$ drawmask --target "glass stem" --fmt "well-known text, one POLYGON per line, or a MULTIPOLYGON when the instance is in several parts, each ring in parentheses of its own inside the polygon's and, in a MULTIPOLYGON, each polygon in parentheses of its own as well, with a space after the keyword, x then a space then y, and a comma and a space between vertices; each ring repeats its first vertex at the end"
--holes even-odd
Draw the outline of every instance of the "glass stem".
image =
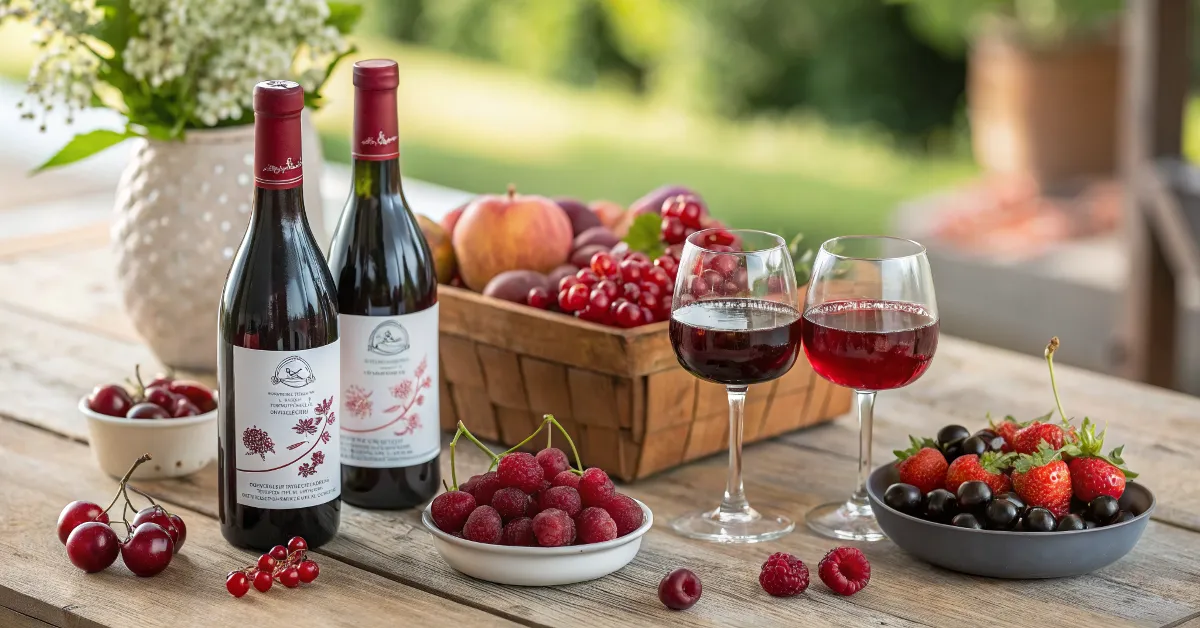
POLYGON ((859 422, 860 436, 859 458, 856 489, 850 501, 858 505, 866 506, 868 502, 865 485, 868 476, 871 470, 873 422, 873 411, 876 395, 875 391, 859 391, 855 390, 855 398, 859 422))
POLYGON ((729 466, 727 480, 727 486, 720 507, 721 513, 730 513, 747 514, 750 510, 749 505, 745 497, 742 476, 742 453, 743 441, 744 409, 747 386, 727 386, 727 392, 730 410, 729 447, 729 466))

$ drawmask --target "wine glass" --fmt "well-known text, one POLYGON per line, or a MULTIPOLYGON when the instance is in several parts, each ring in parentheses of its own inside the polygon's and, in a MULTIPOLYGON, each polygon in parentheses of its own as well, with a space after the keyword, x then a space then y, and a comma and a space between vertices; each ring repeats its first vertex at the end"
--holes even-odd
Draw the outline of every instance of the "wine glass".
POLYGON ((763 231, 711 229, 691 234, 683 248, 673 299, 669 333, 672 346, 681 365, 696 377, 726 386, 730 406, 729 465, 725 494, 717 509, 688 514, 673 520, 672 527, 683 536, 719 542, 750 543, 773 540, 792 531, 794 523, 785 516, 759 514, 745 499, 742 477, 742 458, 744 405, 748 385, 769 381, 785 374, 793 366, 799 351, 801 329, 794 270, 784 239, 763 231))
POLYGON ((884 537, 868 502, 865 484, 871 465, 873 407, 877 391, 899 388, 915 381, 927 370, 938 345, 939 322, 932 278, 925 248, 915 241, 888 236, 846 236, 825 241, 816 256, 805 302, 803 321, 803 349, 815 372, 830 382, 854 389, 860 430, 859 460, 856 490, 848 501, 829 503, 811 510, 805 518, 809 527, 823 536, 870 542, 884 537))

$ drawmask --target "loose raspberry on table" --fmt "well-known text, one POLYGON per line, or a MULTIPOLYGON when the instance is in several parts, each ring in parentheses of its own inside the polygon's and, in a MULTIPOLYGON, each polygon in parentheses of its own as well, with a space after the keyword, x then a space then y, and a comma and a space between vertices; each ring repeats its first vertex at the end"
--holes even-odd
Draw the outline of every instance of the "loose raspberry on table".
POLYGON ((431 505, 431 515, 438 528, 445 532, 452 533, 461 531, 470 514, 476 507, 476 502, 473 496, 460 490, 446 492, 436 496, 431 505))
POLYGON ((464 483, 460 484, 458 490, 468 493, 473 494, 477 485, 482 477, 482 474, 478 475, 474 475, 464 483))
POLYGON ((524 452, 509 453, 501 458, 497 468, 501 486, 518 488, 529 495, 541 489, 544 478, 542 467, 532 455, 524 452))
POLYGON ((535 457, 537 461, 543 470, 544 477, 548 479, 553 478, 558 474, 569 469, 570 465, 567 455, 561 450, 557 448, 547 448, 538 452, 535 457))
POLYGON ((606 472, 596 467, 592 467, 584 471, 580 480, 579 491, 584 506, 601 506, 611 498, 615 492, 615 487, 606 472))
POLYGON ((540 494, 539 505, 539 512, 553 508, 564 511, 568 516, 573 518, 579 514, 583 508, 580 495, 575 489, 568 487, 552 487, 540 494))
POLYGON ((635 500, 625 495, 617 493, 604 504, 603 508, 612 518, 617 526, 618 536, 623 536, 635 530, 641 526, 644 520, 644 512, 635 500))
POLYGON ((501 483, 497 472, 488 472, 482 475, 474 487, 474 496, 478 505, 489 505, 496 491, 504 487, 501 483))
POLYGON ((618 535, 618 529, 614 520, 604 509, 597 507, 590 507, 583 510, 576 519, 576 535, 578 544, 585 544, 598 543, 615 539, 618 535))
POLYGON ((530 500, 529 496, 519 489, 512 487, 506 487, 495 492, 490 505, 497 511, 505 522, 526 516, 530 500))
POLYGON ((572 488, 579 489, 581 477, 570 470, 561 472, 553 477, 552 486, 568 486, 572 488))
POLYGON ((476 508, 467 519, 463 529, 463 537, 468 540, 489 544, 499 544, 502 534, 502 520, 498 512, 490 506, 485 505, 476 508))
POLYGON ((552 508, 541 512, 532 519, 533 533, 539 545, 545 547, 555 547, 569 545, 574 542, 576 532, 574 521, 564 511, 552 508))
POLYGON ((537 541, 533 533, 532 519, 527 517, 522 517, 511 521, 504 525, 502 532, 501 545, 512 546, 537 546, 537 541))
POLYGON ((839 547, 831 550, 821 560, 818 567, 818 572, 821 579, 832 591, 840 595, 847 596, 853 595, 867 586, 870 578, 870 565, 865 556, 859 549, 851 547, 839 547))
POLYGON ((809 584, 810 575, 807 566, 790 554, 782 553, 778 553, 770 555, 762 566, 759 577, 760 586, 770 595, 778 597, 789 597, 800 594, 806 590, 809 584))

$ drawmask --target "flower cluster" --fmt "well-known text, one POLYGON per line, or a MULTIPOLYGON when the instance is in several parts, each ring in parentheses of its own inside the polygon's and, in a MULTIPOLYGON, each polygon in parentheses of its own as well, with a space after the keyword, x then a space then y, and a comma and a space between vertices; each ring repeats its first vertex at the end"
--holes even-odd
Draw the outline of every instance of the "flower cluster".
POLYGON ((247 450, 247 455, 258 455, 265 461, 265 452, 275 453, 273 441, 266 432, 256 426, 253 426, 244 430, 243 435, 243 444, 247 450))

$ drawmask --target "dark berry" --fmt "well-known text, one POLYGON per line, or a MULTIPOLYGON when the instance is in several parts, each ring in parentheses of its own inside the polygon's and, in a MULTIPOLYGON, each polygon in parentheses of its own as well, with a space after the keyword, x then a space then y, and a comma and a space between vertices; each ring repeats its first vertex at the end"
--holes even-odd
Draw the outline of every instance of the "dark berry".
POLYGON ((938 431, 936 438, 937 443, 944 449, 951 444, 968 438, 971 434, 967 428, 959 425, 947 425, 938 431))
POLYGON ((989 451, 1002 452, 1007 443, 1006 440, 1000 436, 996 436, 989 439, 985 439, 985 442, 989 451))
POLYGON ((963 455, 962 443, 960 441, 951 444, 944 449, 943 454, 948 462, 952 462, 963 455))
POLYGON ((778 597, 791 597, 801 593, 807 589, 810 579, 810 574, 806 565, 790 554, 780 552, 770 555, 762 566, 759 577, 760 586, 770 595, 778 597))
POLYGON ((1059 531, 1068 531, 1081 530, 1085 529, 1085 523, 1082 517, 1073 513, 1065 516, 1059 521, 1056 530, 1059 531))
POLYGON ((986 507, 985 512, 985 520, 990 528, 1000 530, 1009 529, 1016 521, 1020 514, 1016 505, 1007 500, 1001 499, 991 501, 986 507))
POLYGON ((1025 532, 1030 531, 1027 527, 1027 523, 1025 517, 1019 517, 1016 521, 1014 525, 1012 526, 1011 531, 1018 532, 1025 532))
POLYGON ((979 456, 988 451, 988 444, 984 439, 976 436, 973 436, 966 439, 961 443, 963 455, 969 455, 973 454, 979 456))
POLYGON ((644 514, 638 503, 628 496, 618 493, 605 503, 604 508, 616 523, 618 536, 623 536, 637 529, 643 524, 644 514))
POLYGON ((611 498, 615 492, 615 487, 606 473, 601 469, 593 467, 584 471, 580 481, 579 492, 584 506, 601 506, 611 498))
POLYGON ((820 562, 818 568, 818 573, 821 579, 833 592, 843 596, 850 596, 863 589, 868 584, 870 577, 870 565, 865 556, 859 549, 852 547, 838 547, 828 552, 820 562))
POLYGON ((527 517, 522 517, 511 521, 504 525, 502 532, 501 545, 512 546, 536 546, 537 543, 533 533, 532 519, 527 517))
POLYGON ((1101 525, 1107 525, 1116 519, 1120 512, 1120 508, 1117 500, 1109 495, 1101 495, 1096 497, 1088 504, 1087 513, 1089 519, 1101 525))
POLYGON ((500 542, 503 528, 501 516, 492 506, 479 506, 468 517, 463 528, 463 537, 468 540, 488 544, 496 544, 500 542))
POLYGON ((969 513, 961 513, 951 518, 951 525, 964 528, 977 529, 982 529, 983 527, 979 522, 975 516, 969 513))
POLYGON ((1026 502, 1018 495, 1015 492, 1009 491, 1007 492, 1001 493, 994 496, 995 500, 1003 499, 1007 500, 1015 505, 1020 513, 1024 513, 1027 508, 1026 502))
POLYGON ((493 471, 483 474, 475 485, 473 494, 478 505, 485 505, 490 504, 495 492, 504 487, 501 483, 497 472, 493 471))
POLYGON ((551 486, 568 486, 577 490, 578 490, 580 483, 580 476, 571 471, 564 471, 552 477, 551 486))
POLYGON ((568 516, 573 518, 580 513, 583 507, 580 495, 575 489, 564 486, 549 488, 540 494, 539 503, 539 512, 553 508, 565 512, 568 516))
POLYGON ((904 483, 895 483, 888 487, 884 495, 884 501, 886 505, 895 510, 912 515, 916 515, 920 512, 922 504, 922 492, 915 486, 904 483))
POLYGON ((1101 525, 1089 519, 1084 519, 1084 529, 1089 530, 1099 527, 1101 525))
POLYGON ((590 507, 583 510, 576 519, 576 543, 581 544, 599 543, 612 540, 618 537, 618 529, 614 520, 604 509, 597 507, 590 507))
POLYGON ((499 490, 494 494, 490 505, 499 513, 503 521, 509 521, 526 516, 530 501, 530 497, 520 489, 513 487, 507 487, 499 490))
POLYGON ((461 531, 470 514, 475 510, 477 502, 471 494, 460 491, 449 491, 436 496, 431 505, 431 515, 434 522, 440 530, 449 533, 461 531))
POLYGON ((548 480, 554 478, 560 473, 569 469, 570 465, 567 455, 561 450, 557 448, 547 448, 540 451, 536 454, 535 458, 543 470, 543 477, 548 480))
POLYGON ((1131 521, 1136 517, 1131 511, 1121 510, 1118 515, 1116 519, 1112 524, 1114 525, 1131 521))
POLYGON ((674 610, 685 610, 691 607, 700 599, 702 592, 701 581, 694 573, 687 569, 679 568, 668 573, 659 583, 658 594, 660 601, 668 608, 674 610))
POLYGON ((992 430, 987 428, 983 428, 974 433, 972 436, 980 437, 986 441, 988 441, 1000 435, 992 430))
POLYGON ((533 518, 532 523, 533 532, 538 544, 543 547, 554 547, 570 545, 575 541, 575 528, 574 521, 564 511, 557 509, 548 509, 541 512, 533 518))
POLYGON ((1083 501, 1073 496, 1070 501, 1069 512, 1081 515, 1081 516, 1086 513, 1088 506, 1088 502, 1083 501))
POLYGON ((1050 532, 1055 530, 1057 523, 1054 516, 1048 509, 1040 507, 1036 507, 1029 509, 1024 518, 1026 530, 1032 532, 1050 532))
POLYGON ((935 489, 926 495, 925 511, 926 517, 933 521, 945 523, 949 521, 954 515, 958 514, 958 505, 957 498, 955 494, 945 489, 935 489))
POLYGON ((497 473, 502 486, 518 488, 527 494, 533 493, 540 490, 544 476, 542 468, 533 455, 523 452, 509 453, 501 458, 497 468, 497 473))
POLYGON ((957 492, 957 498, 960 509, 964 512, 981 513, 986 506, 992 499, 992 493, 990 487, 985 482, 976 480, 965 482, 960 485, 957 492))

